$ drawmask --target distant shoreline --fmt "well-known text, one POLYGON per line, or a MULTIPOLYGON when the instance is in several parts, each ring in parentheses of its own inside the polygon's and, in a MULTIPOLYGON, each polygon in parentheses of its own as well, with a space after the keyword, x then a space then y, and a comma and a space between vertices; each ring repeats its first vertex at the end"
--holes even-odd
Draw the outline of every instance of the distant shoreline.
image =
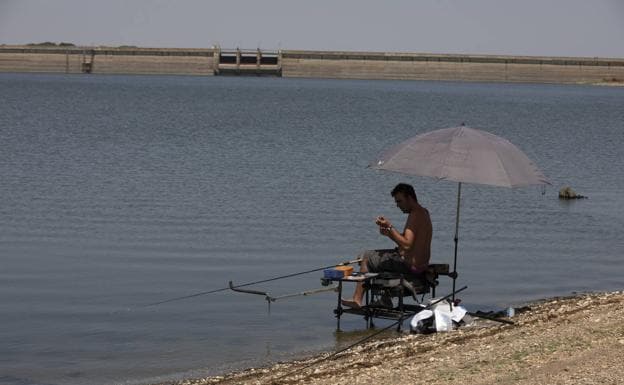
POLYGON ((372 79, 481 82, 578 84, 619 86, 624 85, 624 58, 542 57, 489 55, 428 54, 424 53, 281 50, 277 51, 223 49, 219 47, 200 49, 168 48, 48 46, 18 46, 0 45, 0 72, 35 73, 189 75, 201 76, 230 75, 348 79, 372 79))
POLYGON ((624 366, 619 362, 624 353, 624 292, 585 294, 562 298, 554 298, 532 303, 529 310, 512 318, 516 325, 504 325, 487 322, 488 327, 464 327, 450 333, 440 333, 428 336, 410 335, 371 341, 341 354, 332 360, 320 361, 327 353, 303 360, 279 363, 269 367, 253 368, 220 376, 161 383, 158 385, 243 384, 350 384, 354 383, 415 384, 439 385, 468 383, 475 384, 510 383, 526 384, 543 383, 615 383, 616 379, 624 378, 624 366), (315 361, 309 369, 296 370, 315 361))
POLYGON ((592 85, 600 86, 619 87, 624 87, 624 82, 619 82, 612 81, 614 82, 605 82, 593 83, 592 85))

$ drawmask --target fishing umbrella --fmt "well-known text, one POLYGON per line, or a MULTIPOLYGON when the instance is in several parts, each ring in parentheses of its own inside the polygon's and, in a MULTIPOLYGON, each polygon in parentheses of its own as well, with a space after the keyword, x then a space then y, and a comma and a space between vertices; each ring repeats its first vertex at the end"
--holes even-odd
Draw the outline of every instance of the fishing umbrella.
POLYGON ((544 175, 524 153, 506 139, 484 131, 462 125, 458 127, 435 130, 411 138, 386 150, 368 166, 371 168, 458 182, 453 271, 451 275, 453 282, 453 293, 455 290, 460 210, 462 182, 511 188, 535 185, 551 184, 544 175))

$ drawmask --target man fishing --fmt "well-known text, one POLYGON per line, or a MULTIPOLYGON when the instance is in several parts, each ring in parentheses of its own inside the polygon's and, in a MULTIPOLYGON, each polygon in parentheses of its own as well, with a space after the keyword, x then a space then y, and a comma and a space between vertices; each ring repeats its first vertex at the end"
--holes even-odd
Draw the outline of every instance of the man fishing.
MULTIPOLYGON (((375 222, 379 228, 379 232, 397 244, 396 249, 366 250, 358 256, 361 260, 360 265, 360 272, 394 272, 413 275, 424 274, 429 264, 432 233, 432 226, 428 210, 419 204, 413 186, 401 182, 390 192, 397 206, 402 212, 408 214, 408 217, 403 232, 399 232, 384 216, 377 217, 375 222)), ((341 300, 343 305, 354 308, 361 308, 364 292, 363 283, 357 283, 353 298, 341 300)))

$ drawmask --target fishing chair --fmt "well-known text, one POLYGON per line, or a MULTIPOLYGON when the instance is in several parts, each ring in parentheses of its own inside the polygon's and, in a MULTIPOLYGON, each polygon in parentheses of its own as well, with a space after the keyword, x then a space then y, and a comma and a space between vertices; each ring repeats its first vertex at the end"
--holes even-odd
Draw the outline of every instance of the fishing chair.
MULTIPOLYGON (((338 329, 340 329, 340 316, 344 313, 363 315, 369 328, 374 327, 373 319, 378 318, 396 320, 401 319, 406 313, 418 311, 422 309, 421 303, 426 295, 435 296, 436 287, 439 283, 438 278, 442 275, 452 277, 453 273, 449 272, 449 264, 430 264, 424 274, 417 275, 386 272, 375 274, 370 274, 365 278, 361 280, 365 291, 365 303, 360 309, 344 308, 338 302, 338 308, 334 311, 338 320, 338 329), (405 303, 405 297, 412 297, 414 303, 405 303), (394 301, 395 297, 398 303, 395 307, 394 301)), ((339 299, 342 291, 342 282, 339 282, 339 299)), ((397 327, 400 331, 401 322, 397 327)))
POLYGON ((435 290, 439 283, 438 279, 440 275, 449 275, 449 264, 430 264, 427 269, 423 274, 406 274, 387 272, 382 272, 365 284, 365 289, 370 290, 371 299, 374 304, 376 299, 387 298, 398 298, 400 304, 404 297, 411 296, 416 302, 421 303, 424 299, 425 295, 430 294, 435 298, 435 290), (420 294, 421 298, 417 298, 420 294))

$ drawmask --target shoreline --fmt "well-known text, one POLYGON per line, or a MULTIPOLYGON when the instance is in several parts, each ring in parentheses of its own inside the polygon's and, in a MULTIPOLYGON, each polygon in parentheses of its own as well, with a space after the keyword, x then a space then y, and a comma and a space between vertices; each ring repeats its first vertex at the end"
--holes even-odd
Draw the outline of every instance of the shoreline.
POLYGON ((543 383, 574 384, 578 383, 615 384, 624 376, 624 365, 619 364, 624 356, 624 290, 615 292, 580 294, 569 297, 557 297, 529 303, 526 310, 512 318, 516 325, 505 325, 489 321, 479 321, 474 326, 462 327, 452 332, 427 335, 410 334, 402 336, 372 340, 338 355, 330 360, 323 360, 330 352, 323 353, 304 359, 278 363, 268 366, 231 372, 224 375, 159 383, 158 385, 251 384, 363 384, 373 383, 396 384, 488 384, 503 383, 526 384, 543 383), (316 363, 307 369, 296 370, 312 363, 316 363))
POLYGON ((624 87, 624 82, 617 81, 614 81, 610 82, 601 82, 590 84, 595 86, 614 87, 624 87))

